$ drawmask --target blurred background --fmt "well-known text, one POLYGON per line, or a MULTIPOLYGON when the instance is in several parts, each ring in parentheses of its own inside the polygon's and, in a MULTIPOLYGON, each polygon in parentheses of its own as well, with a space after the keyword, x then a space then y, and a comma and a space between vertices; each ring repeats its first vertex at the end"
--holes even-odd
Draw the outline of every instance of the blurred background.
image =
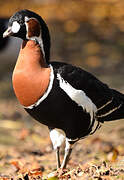
MULTIPOLYGON (((0 0, 0 120, 1 118, 0 127, 0 142, 4 145, 9 144, 9 145, 17 143, 19 138, 25 138, 31 129, 31 133, 35 131, 41 135, 41 128, 40 130, 33 129, 34 125, 38 128, 38 127, 24 111, 18 103, 13 92, 11 81, 12 72, 17 58, 21 42, 21 40, 15 38, 3 39, 2 35, 7 26, 8 19, 12 14, 21 9, 29 9, 41 15, 46 22, 49 28, 51 36, 51 60, 63 61, 69 63, 79 66, 92 73, 104 82, 108 84, 112 87, 119 90, 124 93, 124 83, 123 79, 124 75, 124 2, 123 0, 76 0, 17 0, 0 0), (17 136, 15 140, 15 133, 17 136), (17 134, 16 130, 19 130, 17 134)), ((33 136, 29 136, 34 138, 34 143, 40 142, 36 134, 33 136)))

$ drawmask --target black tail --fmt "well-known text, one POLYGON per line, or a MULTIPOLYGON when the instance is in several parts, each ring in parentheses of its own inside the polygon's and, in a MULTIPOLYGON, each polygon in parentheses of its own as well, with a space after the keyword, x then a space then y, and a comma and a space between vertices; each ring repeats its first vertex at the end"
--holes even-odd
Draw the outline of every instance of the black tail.
POLYGON ((98 108, 97 119, 99 122, 110 121, 114 120, 123 119, 124 117, 124 94, 121 93, 113 89, 110 89, 112 94, 112 99, 101 108, 99 110, 98 108))

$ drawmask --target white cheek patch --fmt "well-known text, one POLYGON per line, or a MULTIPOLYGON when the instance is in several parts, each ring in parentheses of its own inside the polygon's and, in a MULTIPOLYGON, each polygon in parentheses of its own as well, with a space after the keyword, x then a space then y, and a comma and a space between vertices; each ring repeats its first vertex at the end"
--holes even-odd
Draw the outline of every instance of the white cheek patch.
POLYGON ((80 106, 88 113, 90 114, 91 120, 91 124, 92 124, 94 116, 97 110, 97 108, 90 98, 86 95, 84 91, 76 89, 73 87, 66 81, 62 78, 60 74, 57 74, 57 77, 59 81, 60 86, 66 93, 70 98, 80 106))
POLYGON ((13 33, 17 33, 20 29, 20 24, 16 21, 14 21, 12 25, 12 31, 13 33))

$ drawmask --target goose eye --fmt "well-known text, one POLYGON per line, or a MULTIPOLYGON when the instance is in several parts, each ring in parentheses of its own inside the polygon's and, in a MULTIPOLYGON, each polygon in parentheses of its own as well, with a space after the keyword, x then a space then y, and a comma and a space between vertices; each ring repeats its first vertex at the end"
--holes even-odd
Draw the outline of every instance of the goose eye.
POLYGON ((14 21, 12 25, 12 32, 15 33, 19 32, 20 28, 20 24, 16 21, 14 21))

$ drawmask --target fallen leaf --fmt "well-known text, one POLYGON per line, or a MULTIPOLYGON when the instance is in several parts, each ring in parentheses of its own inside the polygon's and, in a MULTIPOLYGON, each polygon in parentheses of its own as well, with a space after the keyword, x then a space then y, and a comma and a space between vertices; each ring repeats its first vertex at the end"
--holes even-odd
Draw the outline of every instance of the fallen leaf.
POLYGON ((18 171, 22 168, 20 168, 20 163, 17 161, 12 161, 9 163, 16 167, 16 171, 18 171))
POLYGON ((35 176, 40 175, 41 176, 43 174, 40 168, 36 169, 34 169, 29 171, 28 175, 30 176, 35 175, 35 176))
POLYGON ((56 177, 51 177, 47 179, 49 180, 59 180, 59 178, 55 176, 56 177))
POLYGON ((109 161, 114 162, 116 161, 119 154, 118 150, 114 148, 111 152, 108 153, 107 158, 109 161))

